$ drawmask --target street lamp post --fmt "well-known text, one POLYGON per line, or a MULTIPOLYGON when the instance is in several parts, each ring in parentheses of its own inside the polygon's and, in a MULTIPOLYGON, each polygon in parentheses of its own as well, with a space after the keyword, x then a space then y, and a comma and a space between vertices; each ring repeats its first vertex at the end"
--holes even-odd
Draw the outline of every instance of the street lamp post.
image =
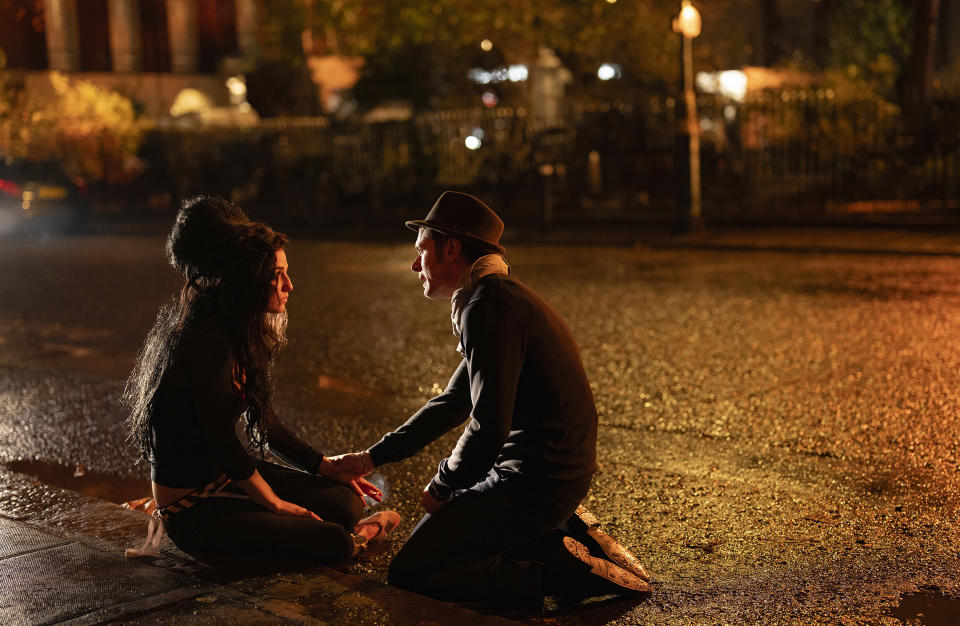
POLYGON ((680 13, 673 21, 673 30, 681 35, 682 54, 681 61, 683 98, 685 113, 681 135, 685 135, 687 140, 688 170, 689 175, 688 184, 688 204, 685 216, 689 230, 702 227, 700 157, 700 131, 695 98, 692 50, 692 40, 700 34, 702 23, 700 13, 692 4, 691 0, 682 0, 680 13))

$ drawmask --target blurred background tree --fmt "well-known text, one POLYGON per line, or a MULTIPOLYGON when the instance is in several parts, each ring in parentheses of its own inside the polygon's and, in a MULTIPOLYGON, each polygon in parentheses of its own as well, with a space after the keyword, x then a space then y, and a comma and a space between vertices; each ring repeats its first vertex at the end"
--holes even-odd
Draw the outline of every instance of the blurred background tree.
POLYGON ((266 18, 262 20, 259 35, 259 51, 246 75, 247 99, 262 117, 318 115, 321 111, 316 89, 311 80, 303 45, 303 32, 309 24, 309 0, 306 4, 300 0, 271 0, 266 18))
MULTIPOLYGON (((312 53, 361 58, 365 61, 352 96, 362 110, 389 100, 406 100, 417 110, 476 106, 482 89, 466 78, 470 67, 488 69, 522 63, 533 71, 542 47, 553 51, 573 77, 567 91, 568 99, 630 99, 633 93, 675 92, 679 73, 679 40, 670 25, 680 3, 649 0, 489 0, 484 2, 397 0, 280 0, 271 3, 264 27, 265 50, 251 81, 251 103, 267 117, 273 108, 309 113, 316 104, 309 99, 301 34, 310 32, 312 53), (618 81, 600 82, 595 74, 602 63, 614 63, 622 70, 618 81), (482 51, 480 42, 491 41, 492 47, 482 51)), ((783 0, 744 0, 711 9, 735 16, 725 27, 713 22, 714 35, 698 39, 695 49, 698 69, 719 70, 749 65, 825 72, 826 84, 901 104, 908 93, 924 97, 931 78, 940 0, 821 0, 812 6, 814 49, 802 53, 790 44, 785 22, 796 9, 783 0), (729 28, 739 14, 756 17, 762 36, 752 37, 746 28, 729 28)), ((526 86, 502 83, 494 87, 504 104, 519 105, 526 86)))
POLYGON ((932 83, 934 60, 934 51, 937 43, 938 25, 940 14, 940 0, 912 0, 913 33, 910 64, 905 79, 901 83, 901 97, 907 102, 912 118, 922 114, 922 110, 928 102, 929 92, 932 83))
POLYGON ((386 99, 406 99, 417 108, 476 105, 477 86, 468 82, 467 73, 471 67, 491 68, 518 63, 534 68, 541 47, 551 48, 575 77, 571 95, 590 96, 591 90, 599 88, 596 73, 600 63, 609 62, 620 64, 627 85, 664 85, 677 79, 677 41, 669 26, 675 6, 650 0, 611 3, 538 0, 491 0, 474 6, 455 0, 438 0, 427 5, 415 0, 398 0, 386 3, 375 0, 312 0, 311 25, 331 54, 364 57, 365 64, 354 94, 362 108, 386 99), (487 52, 479 47, 485 39, 493 45, 487 52))
POLYGON ((835 76, 835 83, 847 80, 858 89, 867 90, 887 99, 896 99, 897 87, 909 70, 911 51, 911 40, 910 33, 913 22, 912 8, 901 0, 836 0, 823 5, 828 32, 826 40, 825 69, 840 74, 835 76))
POLYGON ((140 144, 142 132, 135 109, 130 99, 115 91, 103 88, 86 81, 73 79, 59 72, 50 72, 49 78, 54 97, 44 97, 41 102, 27 102, 22 114, 30 123, 18 126, 21 156, 37 159, 59 159, 70 174, 82 176, 90 182, 115 181, 122 178, 131 168, 140 144))
MULTIPOLYGON (((799 65, 826 72, 827 81, 837 92, 856 92, 869 99, 878 98, 909 108, 917 104, 924 107, 934 80, 933 72, 941 11, 941 0, 833 0, 818 2, 814 10, 817 49, 809 61, 799 65)), ((770 43, 762 56, 767 64, 774 66, 795 65, 788 52, 774 40, 781 27, 778 0, 761 0, 765 18, 764 27, 770 43)))

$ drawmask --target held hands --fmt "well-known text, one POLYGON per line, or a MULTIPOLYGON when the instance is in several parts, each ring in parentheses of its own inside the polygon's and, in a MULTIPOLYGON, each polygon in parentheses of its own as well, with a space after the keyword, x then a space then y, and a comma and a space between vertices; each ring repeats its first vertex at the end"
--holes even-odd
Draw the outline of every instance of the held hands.
POLYGON ((366 504, 363 496, 367 496, 379 503, 383 497, 382 491, 363 477, 373 471, 374 466, 369 452, 365 451, 339 455, 332 457, 325 457, 322 462, 319 471, 321 475, 338 481, 351 488, 358 497, 366 504))

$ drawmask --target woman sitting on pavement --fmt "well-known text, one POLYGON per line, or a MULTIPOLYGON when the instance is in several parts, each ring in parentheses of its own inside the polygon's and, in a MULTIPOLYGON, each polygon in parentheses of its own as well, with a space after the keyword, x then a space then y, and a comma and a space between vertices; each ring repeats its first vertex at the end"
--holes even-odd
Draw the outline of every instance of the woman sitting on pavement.
POLYGON ((142 549, 128 551, 128 556, 155 554, 163 527, 177 546, 189 553, 226 553, 309 558, 325 564, 344 562, 369 540, 385 535, 400 521, 396 512, 384 511, 361 520, 365 495, 379 501, 382 493, 337 457, 327 459, 284 426, 271 408, 271 363, 285 339, 286 303, 292 289, 284 247, 288 238, 261 223, 251 222, 240 209, 219 197, 197 197, 183 204, 166 244, 168 259, 187 279, 177 298, 164 306, 146 339, 123 396, 131 408, 131 434, 143 460, 150 461, 153 494, 161 527, 149 533, 142 549), (244 416, 246 433, 261 458, 252 457, 236 435, 236 422, 244 416), (262 459, 267 444, 270 452, 301 472, 262 459))

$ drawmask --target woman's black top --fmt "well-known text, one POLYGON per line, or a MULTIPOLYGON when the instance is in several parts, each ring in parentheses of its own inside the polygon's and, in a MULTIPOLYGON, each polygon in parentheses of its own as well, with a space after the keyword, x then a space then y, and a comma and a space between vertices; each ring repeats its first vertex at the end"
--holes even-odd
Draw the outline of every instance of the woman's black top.
MULTIPOLYGON (((255 470, 254 460, 236 435, 237 423, 247 409, 247 404, 234 382, 235 362, 227 335, 214 318, 204 318, 186 329, 167 371, 156 393, 152 429, 155 445, 150 479, 161 485, 177 488, 193 488, 205 485, 225 473, 230 479, 239 480, 250 478, 255 470)), ((285 461, 310 473, 316 473, 324 456, 305 443, 281 423, 275 413, 268 408, 262 422, 270 451, 285 461)))

